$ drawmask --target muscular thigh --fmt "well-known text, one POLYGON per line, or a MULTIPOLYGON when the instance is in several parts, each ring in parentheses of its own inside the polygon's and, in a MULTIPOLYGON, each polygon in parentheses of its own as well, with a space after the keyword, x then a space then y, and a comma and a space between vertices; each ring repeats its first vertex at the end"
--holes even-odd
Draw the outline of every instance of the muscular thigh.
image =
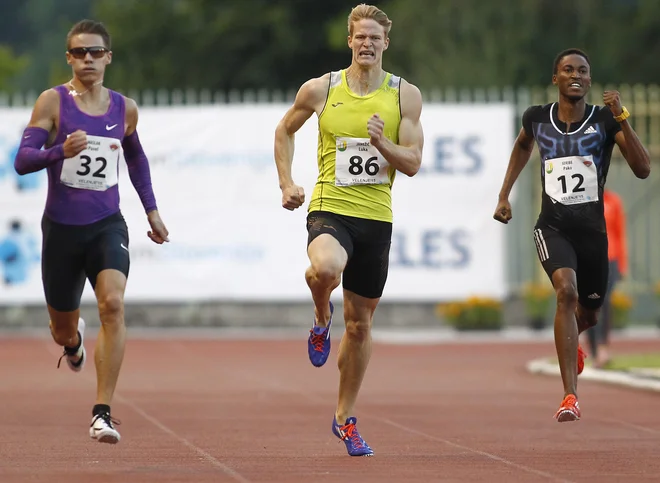
POLYGON ((79 308, 85 281, 85 249, 86 241, 83 227, 57 224, 44 216, 42 220, 42 281, 47 304, 58 312, 70 312, 79 308))
POLYGON ((542 265, 545 272, 551 280, 554 272, 559 269, 568 268, 577 271, 577 255, 574 246, 565 235, 557 231, 547 227, 537 225, 533 233, 533 236, 538 258, 542 265))
POLYGON ((365 298, 376 299, 381 297, 387 280, 389 267, 389 259, 392 231, 392 223, 360 219, 352 219, 350 228, 353 235, 353 252, 344 271, 343 280, 343 288, 365 298))
POLYGON ((340 217, 334 213, 321 211, 313 211, 308 214, 306 225, 308 233, 308 247, 321 235, 326 234, 335 238, 344 249, 350 259, 353 251, 353 238, 347 227, 340 217))
POLYGON ((86 248, 85 273, 93 288, 96 288, 98 274, 104 270, 111 269, 118 270, 128 277, 130 267, 129 238, 127 226, 122 215, 118 213, 98 222, 92 229, 90 239, 86 248))
POLYGON ((594 233, 576 238, 574 242, 576 249, 578 266, 577 267, 577 279, 579 299, 580 304, 586 308, 594 310, 600 308, 604 302, 607 294, 609 271, 608 248, 607 236, 603 233, 594 233))

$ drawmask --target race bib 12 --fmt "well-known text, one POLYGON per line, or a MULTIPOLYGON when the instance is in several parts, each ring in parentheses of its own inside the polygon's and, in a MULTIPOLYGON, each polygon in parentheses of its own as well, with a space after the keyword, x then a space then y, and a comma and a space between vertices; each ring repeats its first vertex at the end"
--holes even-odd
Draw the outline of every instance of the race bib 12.
POLYGON ((597 169, 592 156, 572 156, 545 160, 544 166, 545 180, 545 192, 552 199, 564 205, 570 205, 598 201, 599 197, 597 169))

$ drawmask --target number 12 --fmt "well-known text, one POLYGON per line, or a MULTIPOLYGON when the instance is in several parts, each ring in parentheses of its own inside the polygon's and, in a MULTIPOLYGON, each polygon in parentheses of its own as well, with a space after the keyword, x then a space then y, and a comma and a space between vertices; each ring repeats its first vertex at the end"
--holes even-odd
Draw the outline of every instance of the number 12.
MULTIPOLYGON (((573 179, 577 179, 578 181, 576 185, 572 190, 573 193, 586 191, 582 186, 584 181, 584 177, 580 174, 574 174, 570 177, 573 179)), ((567 186, 565 174, 557 178, 561 182, 562 186, 562 191, 564 194, 567 193, 567 186)))

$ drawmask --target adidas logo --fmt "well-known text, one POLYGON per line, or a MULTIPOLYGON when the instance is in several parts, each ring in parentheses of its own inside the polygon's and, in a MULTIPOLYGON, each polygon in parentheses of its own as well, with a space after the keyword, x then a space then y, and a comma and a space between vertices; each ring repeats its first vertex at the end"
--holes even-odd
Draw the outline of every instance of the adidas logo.
POLYGON ((584 134, 588 134, 597 133, 593 126, 589 126, 584 132, 584 134))
POLYGON ((600 297, 600 295, 596 293, 594 293, 590 295, 587 297, 590 299, 599 299, 600 297))

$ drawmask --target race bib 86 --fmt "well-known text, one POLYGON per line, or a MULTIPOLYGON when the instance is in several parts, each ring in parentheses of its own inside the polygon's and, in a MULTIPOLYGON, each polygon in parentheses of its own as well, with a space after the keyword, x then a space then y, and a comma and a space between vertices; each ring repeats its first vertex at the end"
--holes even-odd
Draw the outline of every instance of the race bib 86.
POLYGON ((336 140, 335 185, 340 186, 383 184, 390 184, 388 171, 389 165, 382 155, 370 143, 369 138, 358 138, 338 137, 336 140))

